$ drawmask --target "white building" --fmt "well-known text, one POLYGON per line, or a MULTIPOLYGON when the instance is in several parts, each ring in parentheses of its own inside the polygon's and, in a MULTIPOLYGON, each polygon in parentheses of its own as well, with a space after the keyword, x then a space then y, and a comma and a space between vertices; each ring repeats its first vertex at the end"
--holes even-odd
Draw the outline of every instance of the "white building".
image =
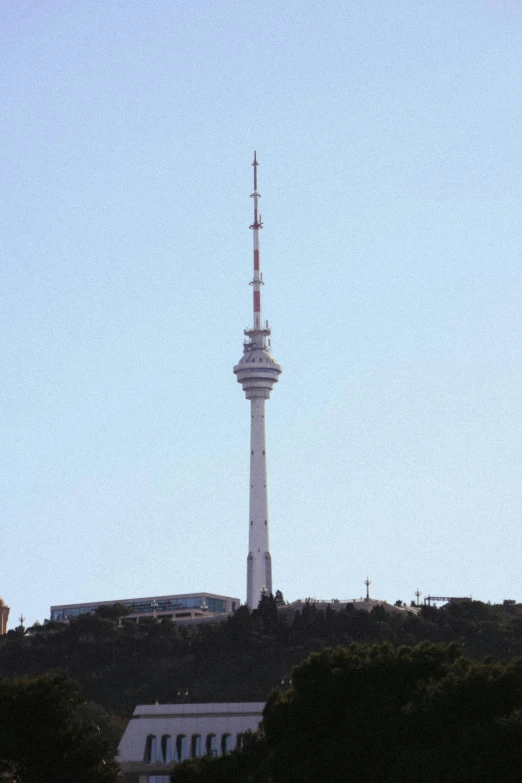
POLYGON ((119 745, 117 760, 126 783, 170 783, 169 773, 175 763, 207 754, 215 756, 223 755, 242 745, 243 737, 246 731, 257 731, 262 717, 264 702, 240 703, 168 704, 143 705, 136 708, 119 745))

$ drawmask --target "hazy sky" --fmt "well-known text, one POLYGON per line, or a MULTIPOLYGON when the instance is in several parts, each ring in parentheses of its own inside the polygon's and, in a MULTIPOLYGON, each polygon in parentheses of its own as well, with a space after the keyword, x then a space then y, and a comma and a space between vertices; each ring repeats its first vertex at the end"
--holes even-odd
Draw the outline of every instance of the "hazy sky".
POLYGON ((251 322, 252 216, 252 156, 258 151, 265 317, 272 323, 272 350, 284 371, 267 407, 270 522, 274 583, 287 597, 360 597, 368 575, 376 598, 411 600, 417 587, 426 595, 469 595, 482 600, 521 599, 521 402, 522 6, 518 0, 298 0, 4 0, 0 8, 1 137, 0 396, 1 593, 11 608, 11 628, 22 612, 30 623, 47 618, 50 605, 205 590, 245 598, 248 531, 249 407, 231 369, 242 354, 243 329, 251 322))

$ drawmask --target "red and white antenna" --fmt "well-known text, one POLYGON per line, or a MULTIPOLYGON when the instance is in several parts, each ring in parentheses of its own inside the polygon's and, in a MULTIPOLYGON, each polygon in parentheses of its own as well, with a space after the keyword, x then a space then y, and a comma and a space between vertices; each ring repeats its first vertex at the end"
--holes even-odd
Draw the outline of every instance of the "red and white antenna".
MULTIPOLYGON (((261 287, 263 284, 262 276, 260 270, 259 237, 259 229, 263 228, 261 218, 258 212, 258 199, 261 197, 257 190, 257 168, 258 164, 255 150, 253 163, 254 171, 254 192, 250 195, 254 200, 254 222, 249 228, 253 230, 254 270, 254 276, 251 284, 253 287, 253 306, 254 322, 253 332, 263 331, 261 317, 261 287)), ((260 334, 257 338, 263 340, 260 334)))
POLYGON ((247 605, 256 609, 263 594, 272 592, 272 570, 269 544, 265 417, 265 402, 269 399, 273 387, 283 370, 267 350, 266 339, 271 333, 267 322, 263 324, 261 312, 261 287, 263 283, 260 267, 259 240, 259 230, 263 224, 258 212, 257 169, 257 157, 254 151, 254 192, 250 195, 254 200, 254 223, 249 227, 253 230, 254 272, 252 281, 254 322, 252 327, 244 330, 243 356, 234 367, 234 372, 251 405, 250 425, 251 429, 250 452, 249 552, 247 559, 247 605))

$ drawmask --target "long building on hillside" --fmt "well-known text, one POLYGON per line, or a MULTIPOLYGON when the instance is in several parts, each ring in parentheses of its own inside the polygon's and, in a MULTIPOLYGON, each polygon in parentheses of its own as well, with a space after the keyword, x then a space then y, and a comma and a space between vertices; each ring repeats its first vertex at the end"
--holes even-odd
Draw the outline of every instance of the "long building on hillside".
POLYGON ((129 610, 127 618, 139 622, 140 618, 148 617, 159 618, 166 617, 185 624, 201 622, 219 621, 234 613, 240 604, 241 599, 204 592, 196 593, 161 596, 151 596, 143 598, 136 598, 50 606, 50 621, 66 622, 83 614, 94 613, 100 607, 121 604, 129 610))

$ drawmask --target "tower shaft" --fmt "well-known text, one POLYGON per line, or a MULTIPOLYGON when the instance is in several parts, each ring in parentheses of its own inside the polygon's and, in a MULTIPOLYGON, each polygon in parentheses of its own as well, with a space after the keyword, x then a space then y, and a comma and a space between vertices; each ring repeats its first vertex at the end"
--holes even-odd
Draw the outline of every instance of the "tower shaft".
POLYGON ((256 608, 264 591, 272 593, 272 574, 269 542, 265 418, 265 404, 282 369, 267 350, 266 339, 270 334, 268 323, 262 324, 261 307, 261 287, 263 283, 260 267, 259 240, 259 229, 263 227, 258 213, 257 170, 257 158, 254 152, 254 192, 250 195, 254 200, 254 223, 249 227, 253 230, 254 242, 254 275, 251 284, 253 288, 253 327, 245 330, 246 339, 244 344, 242 357, 234 369, 238 382, 242 384, 245 395, 251 404, 250 475, 249 532, 249 549, 247 561, 247 603, 252 608, 256 608))
POLYGON ((250 518, 249 537, 249 553, 247 563, 247 604, 252 607, 257 607, 262 591, 272 592, 272 580, 271 559, 269 545, 268 508, 266 453, 265 414, 265 399, 261 397, 253 397, 251 401, 251 446, 250 469, 250 495, 249 514, 250 518))

